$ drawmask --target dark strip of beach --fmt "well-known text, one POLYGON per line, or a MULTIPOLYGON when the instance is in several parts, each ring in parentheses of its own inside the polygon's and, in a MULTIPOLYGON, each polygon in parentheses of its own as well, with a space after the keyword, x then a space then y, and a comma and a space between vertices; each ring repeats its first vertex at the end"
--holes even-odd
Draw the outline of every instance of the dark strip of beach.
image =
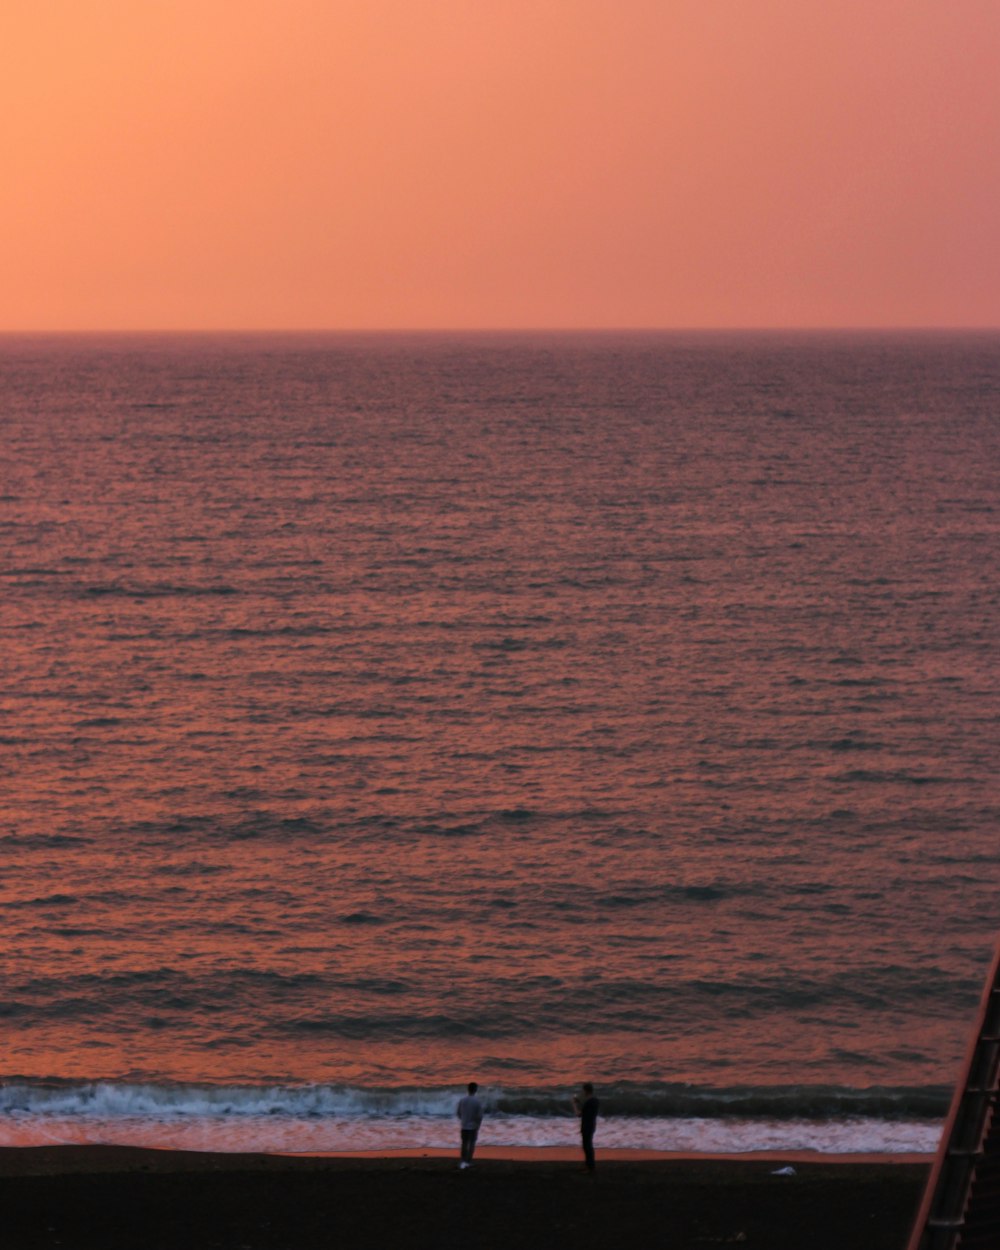
POLYGON ((791 1160, 795 1175, 775 1175, 783 1162, 776 1158, 603 1158, 592 1176, 567 1158, 482 1158, 470 1171, 458 1171, 455 1158, 412 1155, 405 1157, 319 1157, 209 1154, 87 1146, 0 1149, 0 1229, 6 1250, 217 1250, 274 1250, 431 1248, 531 1250, 535 1247, 613 1250, 617 1247, 666 1247, 670 1250, 712 1250, 733 1245, 764 1250, 903 1250, 929 1169, 925 1162, 791 1160))

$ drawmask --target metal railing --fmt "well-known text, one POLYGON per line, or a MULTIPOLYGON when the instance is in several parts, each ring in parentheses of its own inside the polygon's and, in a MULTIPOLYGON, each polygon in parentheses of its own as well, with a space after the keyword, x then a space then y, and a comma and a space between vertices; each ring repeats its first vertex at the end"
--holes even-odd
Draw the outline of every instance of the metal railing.
POLYGON ((973 1038, 957 1084, 937 1154, 907 1250, 961 1250, 963 1232, 971 1215, 970 1201, 975 1202, 974 1182, 985 1157, 985 1147, 992 1125, 1000 1077, 1000 950, 998 946, 984 990, 973 1038))

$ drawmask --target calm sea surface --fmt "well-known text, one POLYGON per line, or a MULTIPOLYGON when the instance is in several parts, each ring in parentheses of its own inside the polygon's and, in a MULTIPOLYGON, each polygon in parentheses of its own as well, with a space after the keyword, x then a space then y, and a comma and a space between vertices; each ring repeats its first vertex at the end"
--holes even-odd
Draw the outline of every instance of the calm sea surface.
POLYGON ((474 1076, 489 1094, 484 1141, 573 1141, 566 1091, 590 1077, 605 1097, 604 1143, 710 1148, 789 1142, 832 1148, 932 1148, 998 930, 1000 871, 998 612, 1000 556, 1000 335, 720 335, 480 336, 0 338, 0 921, 2 941, 0 1140, 114 1140, 295 1149, 452 1143, 454 1090, 474 1076))

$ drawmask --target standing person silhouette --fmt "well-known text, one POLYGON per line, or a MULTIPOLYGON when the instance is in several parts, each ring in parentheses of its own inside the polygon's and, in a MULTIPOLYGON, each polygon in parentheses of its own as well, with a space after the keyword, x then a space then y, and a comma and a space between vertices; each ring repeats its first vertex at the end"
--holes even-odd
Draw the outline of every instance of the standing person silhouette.
POLYGON ((586 1082, 582 1084, 582 1099, 574 1094, 573 1101, 574 1110, 580 1119, 581 1140, 586 1170, 593 1172, 596 1166, 593 1141, 599 1110, 599 1100, 594 1094, 593 1084, 586 1082))
POLYGON ((478 1085, 473 1081, 467 1085, 467 1094, 460 1099, 457 1105, 456 1114, 460 1122, 461 1144, 460 1169, 466 1169, 471 1166, 478 1133, 484 1114, 482 1103, 476 1096, 478 1085))

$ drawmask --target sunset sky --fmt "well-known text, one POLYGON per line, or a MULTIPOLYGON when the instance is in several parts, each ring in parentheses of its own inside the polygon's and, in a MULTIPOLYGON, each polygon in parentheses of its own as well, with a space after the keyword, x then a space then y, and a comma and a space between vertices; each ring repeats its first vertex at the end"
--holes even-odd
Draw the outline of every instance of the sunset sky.
POLYGON ((1000 325, 1000 4, 995 0, 5 0, 0 18, 0 107, 4 185, 0 195, 0 330, 111 329, 1000 325))

